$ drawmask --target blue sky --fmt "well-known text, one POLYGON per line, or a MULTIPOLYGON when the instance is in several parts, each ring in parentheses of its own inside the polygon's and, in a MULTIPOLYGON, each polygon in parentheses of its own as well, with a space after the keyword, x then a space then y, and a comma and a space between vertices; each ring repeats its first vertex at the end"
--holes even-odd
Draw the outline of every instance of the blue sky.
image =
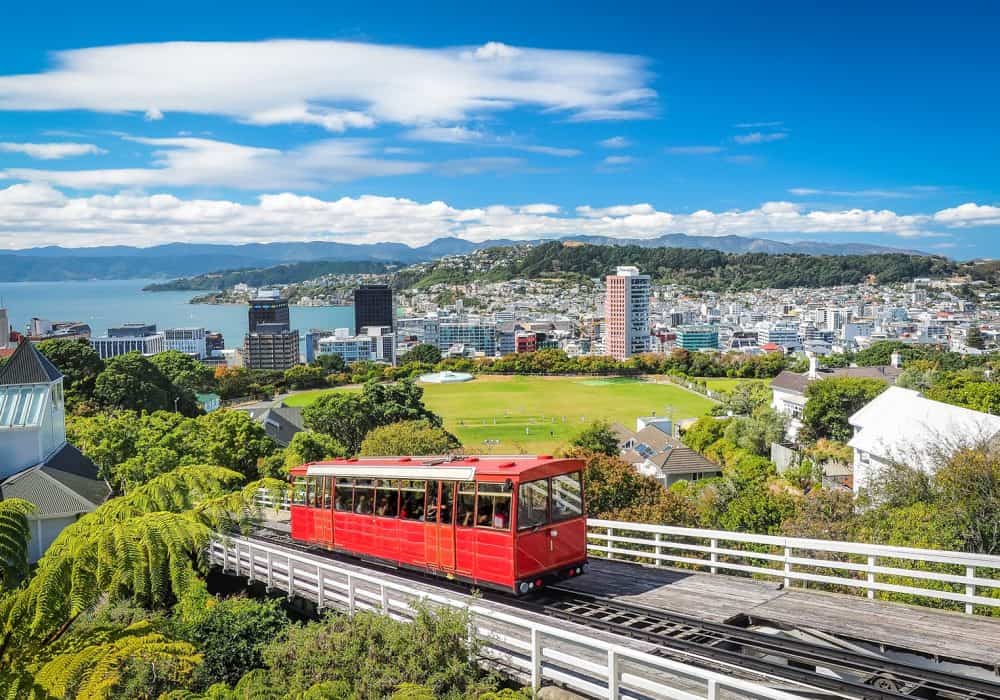
POLYGON ((1000 255, 1000 57, 994 33, 1000 14, 996 3, 840 3, 825 10, 816 3, 627 3, 557 6, 540 3, 318 4, 103 2, 96 8, 68 2, 6 8, 0 43, 0 248, 210 241, 316 240, 425 242, 449 234, 473 239, 550 237, 576 233, 644 237, 676 232, 745 235, 787 240, 861 241, 933 251, 961 258, 1000 255))

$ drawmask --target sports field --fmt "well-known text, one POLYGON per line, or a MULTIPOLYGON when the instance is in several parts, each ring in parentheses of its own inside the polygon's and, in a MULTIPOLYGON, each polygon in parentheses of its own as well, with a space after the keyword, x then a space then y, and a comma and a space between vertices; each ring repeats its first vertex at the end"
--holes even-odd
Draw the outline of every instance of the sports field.
MULTIPOLYGON (((446 428, 458 436, 468 451, 503 453, 530 453, 551 451, 568 440, 590 422, 597 419, 616 421, 634 429, 636 416, 650 415, 671 416, 676 420, 704 415, 714 403, 694 393, 670 384, 656 384, 622 378, 534 377, 481 375, 472 381, 458 384, 423 385, 425 404, 444 419, 446 428)), ((290 405, 307 405, 324 391, 298 393, 286 402, 290 405)))

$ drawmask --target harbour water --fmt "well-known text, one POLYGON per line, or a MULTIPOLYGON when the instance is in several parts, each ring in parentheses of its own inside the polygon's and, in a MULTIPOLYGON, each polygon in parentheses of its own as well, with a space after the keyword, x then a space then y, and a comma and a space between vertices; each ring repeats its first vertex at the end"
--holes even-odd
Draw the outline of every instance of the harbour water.
MULTIPOLYGON (((247 330, 247 307, 243 305, 222 305, 190 304, 189 300, 200 292, 187 291, 171 292, 144 292, 140 290, 153 280, 114 280, 0 283, 0 307, 7 307, 12 329, 23 332, 31 317, 63 321, 80 321, 90 325, 93 335, 103 335, 108 328, 127 322, 155 323, 159 329, 195 326, 223 333, 226 347, 239 347, 247 330)), ((353 328, 353 307, 294 307, 290 309, 291 327, 299 330, 301 339, 310 328, 353 328)))

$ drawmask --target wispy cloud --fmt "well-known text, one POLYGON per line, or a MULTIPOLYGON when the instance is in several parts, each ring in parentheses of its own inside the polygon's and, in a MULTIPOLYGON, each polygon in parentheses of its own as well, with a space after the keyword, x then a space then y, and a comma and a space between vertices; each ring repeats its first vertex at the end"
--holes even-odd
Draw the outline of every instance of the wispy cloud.
POLYGON ((760 122, 746 122, 734 124, 734 128, 749 129, 774 128, 782 127, 784 123, 783 121, 762 121, 760 122))
POLYGON ((64 142, 40 143, 24 143, 0 142, 0 152, 20 153, 36 159, 49 160, 86 155, 99 155, 107 152, 93 144, 64 142))
POLYGON ((240 42, 172 42, 120 45, 55 52, 53 67, 40 72, 0 77, 0 110, 43 111, 80 110, 109 113, 132 113, 156 120, 175 112, 224 116, 252 124, 306 124, 336 132, 383 123, 414 125, 463 121, 475 115, 519 108, 535 109, 577 121, 638 119, 652 115, 656 97, 646 59, 630 55, 514 47, 493 41, 478 47, 420 48, 359 42, 314 40, 271 40, 240 42))
POLYGON ((772 132, 768 133, 756 131, 744 134, 739 134, 733 137, 735 142, 741 144, 757 144, 777 141, 785 139, 789 135, 785 132, 772 132))
POLYGON ((665 148, 666 154, 677 155, 708 155, 720 153, 724 150, 723 147, 711 145, 692 145, 688 146, 676 146, 665 148))
POLYGON ((469 128, 459 125, 451 126, 424 126, 411 129, 404 134, 405 138, 412 140, 440 143, 477 145, 487 147, 505 148, 527 152, 531 152, 560 157, 573 157, 580 154, 579 149, 522 143, 512 136, 496 136, 484 131, 469 128))
POLYGON ((940 189, 933 186, 915 186, 897 189, 881 189, 875 188, 852 190, 840 190, 802 187, 790 188, 788 192, 796 196, 820 196, 866 198, 883 198, 887 199, 900 198, 905 199, 914 198, 926 193, 935 192, 940 189))
POLYGON ((184 199, 172 194, 141 195, 130 191, 73 198, 45 183, 22 183, 0 189, 0 249, 52 244, 83 246, 117 243, 152 245, 174 241, 245 242, 267 240, 338 240, 359 242, 402 241, 415 246, 443 236, 457 236, 471 240, 546 238, 580 233, 613 237, 653 237, 669 233, 708 235, 744 235, 873 233, 905 237, 937 235, 959 228, 1000 225, 1000 207, 968 203, 929 214, 900 214, 889 210, 859 209, 827 210, 809 209, 790 202, 766 202, 752 209, 678 213, 660 210, 647 202, 600 207, 582 204, 564 215, 556 204, 540 203, 517 206, 498 204, 462 209, 441 201, 420 202, 408 199, 368 195, 327 200, 290 193, 264 194, 250 204, 218 199, 184 199))
POLYGON ((623 155, 618 156, 608 156, 603 159, 602 164, 610 166, 618 166, 627 165, 632 163, 636 160, 633 156, 623 155))
POLYGON ((615 149, 620 149, 629 147, 633 144, 630 140, 623 136, 615 136, 599 141, 597 144, 604 148, 615 149))

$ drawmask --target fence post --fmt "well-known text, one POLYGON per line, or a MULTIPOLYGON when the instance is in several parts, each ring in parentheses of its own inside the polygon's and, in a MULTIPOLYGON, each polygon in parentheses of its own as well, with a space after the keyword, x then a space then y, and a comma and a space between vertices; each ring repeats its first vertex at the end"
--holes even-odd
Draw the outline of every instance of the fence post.
POLYGON ((657 544, 655 550, 656 557, 654 561, 654 566, 658 567, 662 567, 662 559, 660 558, 662 555, 662 548, 660 545, 662 541, 662 534, 658 532, 655 535, 655 540, 657 544))
POLYGON ((229 545, 228 543, 224 538, 223 543, 223 564, 222 568, 223 572, 228 571, 228 557, 229 545))
POLYGON ((718 696, 718 683, 716 679, 710 678, 707 683, 707 700, 717 700, 718 696))
POLYGON ((240 556, 239 541, 234 539, 235 555, 235 564, 234 574, 237 578, 240 576, 240 556))
MULTIPOLYGON (((975 584, 971 581, 975 576, 975 566, 966 566, 966 578, 970 579, 970 583, 966 584, 966 595, 971 597, 975 595, 975 584)), ((974 607, 972 602, 967 602, 965 605, 965 613, 971 615, 974 611, 974 607)))
POLYGON ((713 537, 710 541, 710 560, 712 563, 710 570, 711 575, 717 574, 718 570, 716 565, 718 561, 718 539, 713 537))
POLYGON ((353 617, 355 613, 355 583, 352 575, 348 573, 347 578, 348 611, 349 616, 353 617))
POLYGON ((541 686, 542 662, 542 654, 541 635, 534 625, 531 628, 531 682, 533 693, 537 693, 541 686))
POLYGON ((294 594, 294 562, 290 557, 286 557, 287 594, 290 599, 294 594))
POLYGON ((606 527, 607 541, 607 545, 608 549, 607 556, 608 559, 614 559, 614 556, 612 550, 614 546, 612 537, 613 539, 614 527, 606 527))
POLYGON ((874 599, 875 595, 875 589, 873 585, 875 582, 875 575, 874 568, 876 565, 876 555, 870 555, 867 559, 868 572, 867 575, 867 581, 869 585, 867 589, 867 595, 868 599, 874 599))
POLYGON ((317 564, 317 612, 321 612, 325 605, 325 578, 322 570, 317 564))
POLYGON ((383 614, 389 615, 389 602, 388 593, 384 582, 380 582, 380 588, 381 606, 383 614))
POLYGON ((273 587, 273 570, 272 553, 269 548, 266 553, 267 581, 267 587, 269 591, 273 587))
POLYGON ((616 700, 619 696, 619 679, 620 673, 618 656, 614 648, 608 649, 608 691, 610 700, 616 700))
POLYGON ((791 547, 784 547, 784 565, 783 569, 785 575, 783 581, 783 588, 791 588, 791 580, 790 576, 791 570, 791 564, 790 560, 791 556, 791 547))

